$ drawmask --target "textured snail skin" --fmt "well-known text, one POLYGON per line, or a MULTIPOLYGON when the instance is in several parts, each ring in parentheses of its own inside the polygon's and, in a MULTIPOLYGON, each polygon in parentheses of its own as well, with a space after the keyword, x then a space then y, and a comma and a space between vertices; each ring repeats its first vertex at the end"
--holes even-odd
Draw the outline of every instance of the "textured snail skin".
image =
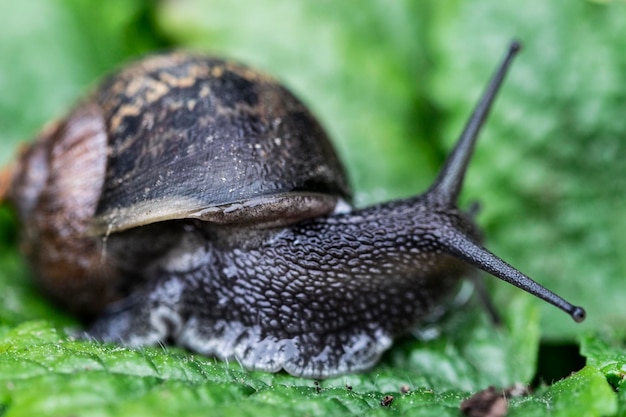
POLYGON ((455 206, 476 137, 517 47, 514 43, 480 102, 465 131, 432 187, 424 195, 356 210, 349 208, 351 195, 342 165, 319 123, 294 96, 276 82, 243 66, 197 55, 171 53, 146 58, 115 73, 65 119, 46 128, 18 160, 8 194, 22 223, 22 248, 42 289, 58 304, 92 322, 87 334, 101 340, 141 345, 170 341, 205 354, 236 360, 246 368, 273 371, 285 370, 294 375, 322 378, 372 367, 396 336, 406 333, 447 301, 472 264, 563 309, 579 322, 585 312, 550 292, 481 247, 479 231, 470 218, 455 206))
POLYGON ((201 223, 180 225, 186 229, 179 247, 166 258, 151 280, 150 289, 115 315, 95 324, 91 331, 99 337, 109 340, 120 339, 134 345, 151 344, 169 338, 196 351, 225 358, 235 357, 245 368, 272 371, 284 369, 291 374, 319 378, 366 369, 372 366, 396 336, 404 333, 428 313, 445 302, 470 266, 444 253, 433 233, 444 230, 450 222, 474 235, 478 233, 465 214, 447 211, 440 213, 421 198, 415 198, 371 207, 353 213, 313 219, 288 228, 258 232, 211 226, 201 223), (242 247, 240 240, 249 236, 254 244, 242 247))

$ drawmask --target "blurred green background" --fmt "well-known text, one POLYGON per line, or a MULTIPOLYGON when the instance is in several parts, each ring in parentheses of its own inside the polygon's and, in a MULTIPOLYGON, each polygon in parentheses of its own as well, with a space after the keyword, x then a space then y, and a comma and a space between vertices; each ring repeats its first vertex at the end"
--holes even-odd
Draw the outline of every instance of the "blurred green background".
MULTIPOLYGON (((544 343, 547 365, 576 351, 582 335, 600 335, 611 340, 622 340, 626 333, 626 291, 622 284, 626 275, 626 165, 626 1, 567 0, 515 2, 511 0, 443 1, 383 0, 310 1, 266 0, 253 2, 214 0, 125 1, 39 0, 16 2, 0 0, 0 164, 11 160, 20 142, 28 141, 47 122, 61 116, 105 74, 129 59, 163 48, 189 48, 230 57, 259 68, 281 80, 308 104, 326 127, 347 166, 359 206, 421 192, 431 182, 510 40, 516 37, 524 44, 481 136, 462 197, 463 204, 480 201, 482 209, 478 221, 485 229, 489 248, 544 285, 587 310, 588 321, 577 326, 565 314, 493 279, 488 279, 497 306, 508 318, 505 340, 519 340, 527 359, 520 374, 511 373, 493 382, 485 375, 451 387, 471 391, 479 386, 533 379, 539 334, 544 343)), ((26 270, 15 251, 16 227, 8 208, 0 209, 0 320, 9 330, 26 321, 40 318, 63 324, 69 320, 45 303, 28 283, 26 270)), ((565 374, 580 367, 576 359, 562 365, 565 374)), ((477 332, 499 333, 481 319, 477 332)), ((511 348, 501 361, 520 353, 511 348)), ((441 370, 431 365, 434 374, 441 376, 441 370)), ((481 314, 477 306, 467 315, 481 314)), ((501 368, 510 370, 512 363, 504 363, 501 368)), ((448 344, 445 333, 439 344, 448 344)))

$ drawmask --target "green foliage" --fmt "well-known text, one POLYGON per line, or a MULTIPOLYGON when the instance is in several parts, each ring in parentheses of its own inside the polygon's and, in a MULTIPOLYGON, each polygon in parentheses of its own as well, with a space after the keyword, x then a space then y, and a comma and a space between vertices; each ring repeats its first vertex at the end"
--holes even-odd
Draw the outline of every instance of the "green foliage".
POLYGON ((606 382, 605 376, 595 368, 588 366, 566 379, 562 380, 549 387, 544 387, 540 389, 530 397, 514 399, 511 404, 511 411, 510 416, 569 416, 586 417, 616 415, 617 407, 617 402, 615 394, 611 388, 606 382))
POLYGON ((258 67, 286 82, 317 113, 336 143, 351 176, 359 205, 419 192, 431 181, 511 37, 521 38, 525 46, 509 76, 477 148, 464 195, 467 201, 481 199, 484 209, 478 221, 485 227, 489 247, 548 287, 587 308, 590 320, 580 327, 560 313, 501 283, 490 281, 496 305, 503 312, 504 326, 493 326, 474 302, 458 306, 438 326, 427 329, 437 338, 400 340, 371 372, 315 382, 285 375, 243 371, 236 363, 228 364, 169 347, 131 349, 69 338, 62 329, 77 324, 50 305, 36 291, 16 250, 16 224, 8 208, 0 206, 0 416, 40 416, 243 415, 385 415, 458 416, 461 400, 490 385, 501 387, 530 382, 535 376, 539 338, 572 343, 579 339, 588 366, 571 376, 508 403, 510 416, 574 416, 626 415, 626 350, 618 341, 623 339, 626 310, 622 281, 626 273, 626 218, 619 213, 626 203, 625 143, 626 67, 625 46, 626 3, 622 1, 532 0, 522 5, 511 0, 417 2, 409 0, 319 1, 266 0, 254 2, 184 0, 144 1, 33 0, 26 2, 0 1, 0 162, 9 161, 19 142, 31 138, 44 123, 65 113, 103 74, 131 57, 165 47, 187 47, 226 55, 258 67), (380 405, 385 394, 395 397, 389 406, 380 405))
POLYGON ((595 367, 601 371, 606 377, 613 389, 617 391, 619 408, 617 415, 623 416, 626 415, 626 347, 623 343, 609 342, 607 339, 589 335, 582 338, 581 349, 583 354, 587 359, 588 364, 595 367))
MULTIPOLYGON (((209 409, 216 415, 309 415, 313 416, 384 415, 457 416, 460 401, 485 383, 485 362, 498 362, 491 357, 492 353, 516 356, 519 352, 499 348, 502 343, 511 349, 507 338, 517 339, 515 328, 503 332, 492 329, 486 341, 467 340, 467 333, 485 332, 486 325, 475 317, 452 324, 447 320, 448 329, 460 332, 448 334, 448 356, 443 356, 440 341, 402 345, 376 369, 370 373, 340 377, 318 383, 285 375, 242 371, 239 366, 192 355, 174 348, 130 349, 69 338, 45 322, 31 321, 16 327, 0 326, 0 402, 7 411, 6 416, 48 416, 79 415, 83 416, 204 415, 209 409), (424 369, 420 356, 436 357, 436 369, 424 369), (487 355, 467 355, 460 343, 473 346, 487 355), (394 396, 393 402, 387 407, 380 405, 384 395, 394 396)), ((531 396, 511 399, 510 406, 511 416, 543 416, 549 409, 553 416, 583 416, 614 415, 618 399, 604 376, 624 367, 626 356, 589 337, 586 343, 591 364, 574 375, 551 386, 541 387, 531 396)), ((521 376, 518 368, 525 364, 513 362, 490 380, 508 384, 521 376)), ((514 309, 515 315, 524 309, 514 309)))

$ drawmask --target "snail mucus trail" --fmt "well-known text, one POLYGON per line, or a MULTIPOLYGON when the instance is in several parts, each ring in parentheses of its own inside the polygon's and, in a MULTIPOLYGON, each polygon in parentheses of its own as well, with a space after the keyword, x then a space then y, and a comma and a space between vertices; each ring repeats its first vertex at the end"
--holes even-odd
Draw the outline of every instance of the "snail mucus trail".
POLYGON ((340 161, 321 127, 304 106, 282 86, 248 68, 223 60, 178 52, 148 57, 112 75, 65 119, 46 128, 17 161, 6 197, 15 207, 22 225, 22 247, 39 284, 56 302, 79 315, 95 317, 87 333, 98 339, 140 345, 170 341, 204 354, 236 360, 246 368, 318 378, 363 370, 373 366, 395 337, 408 332, 457 290, 460 279, 474 268, 481 269, 560 308, 577 321, 583 321, 585 312, 528 278, 483 247, 477 225, 456 203, 476 139, 519 44, 513 42, 434 184, 423 195, 353 210, 349 205, 351 194, 340 161))

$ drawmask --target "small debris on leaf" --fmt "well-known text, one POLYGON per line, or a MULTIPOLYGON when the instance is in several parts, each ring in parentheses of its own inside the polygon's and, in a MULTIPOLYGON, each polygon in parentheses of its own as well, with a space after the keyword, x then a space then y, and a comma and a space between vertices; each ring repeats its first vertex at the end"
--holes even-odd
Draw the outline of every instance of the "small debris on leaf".
POLYGON ((507 398, 512 398, 526 396, 530 394, 530 387, 520 383, 515 384, 503 390, 497 390, 492 386, 476 393, 462 402, 460 408, 461 412, 465 415, 471 417, 505 417, 508 405, 507 398))
POLYGON ((405 384, 400 387, 400 391, 402 394, 406 394, 410 392, 410 387, 407 385, 405 384))
POLYGON ((502 391, 497 391, 492 385, 488 388, 478 392, 466 399, 461 404, 460 409, 463 414, 469 417, 502 417, 506 416, 507 410, 507 402, 502 391))
POLYGON ((513 398, 517 397, 528 396, 531 392, 528 386, 518 382, 503 391, 504 398, 513 398))
POLYGON ((385 395, 387 396, 384 396, 380 403, 381 405, 386 407, 390 406, 394 399, 394 397, 390 395, 385 395))

